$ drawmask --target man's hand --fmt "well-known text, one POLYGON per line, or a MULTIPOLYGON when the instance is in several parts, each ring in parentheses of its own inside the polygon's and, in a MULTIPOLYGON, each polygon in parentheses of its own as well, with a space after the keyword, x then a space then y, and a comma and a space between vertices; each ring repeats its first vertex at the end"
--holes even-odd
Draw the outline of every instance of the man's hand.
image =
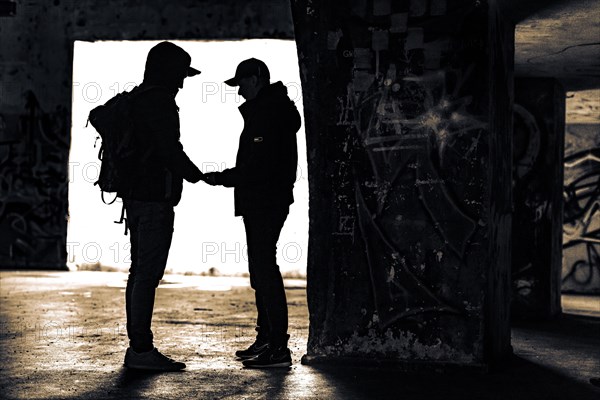
POLYGON ((216 181, 218 173, 216 172, 211 172, 203 175, 202 180, 206 183, 213 186, 217 185, 216 181))
POLYGON ((195 184, 196 183, 203 179, 204 174, 200 171, 199 170, 199 174, 194 175, 193 178, 187 180, 190 182, 195 184))

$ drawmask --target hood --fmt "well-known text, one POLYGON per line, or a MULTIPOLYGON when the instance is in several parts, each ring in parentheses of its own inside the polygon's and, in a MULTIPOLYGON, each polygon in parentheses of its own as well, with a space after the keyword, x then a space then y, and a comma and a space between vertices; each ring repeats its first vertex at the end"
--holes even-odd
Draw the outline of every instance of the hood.
POLYGON ((188 76, 188 71, 190 66, 191 58, 188 53, 179 47, 169 42, 162 42, 152 48, 148 54, 145 66, 144 79, 145 84, 164 86, 170 89, 177 90, 180 83, 184 77, 188 76))
POLYGON ((281 101, 284 97, 289 100, 287 93, 288 91, 286 86, 280 81, 279 81, 265 87, 261 89, 256 98, 260 100, 272 100, 281 101))
POLYGON ((270 106, 272 104, 282 105, 287 104, 293 105, 293 103, 287 94, 288 91, 286 86, 280 81, 279 81, 262 88, 254 99, 245 101, 239 108, 240 112, 244 115, 252 110, 256 107, 270 106))
POLYGON ((144 84, 163 86, 176 91, 182 78, 182 74, 181 70, 186 67, 171 63, 152 63, 147 65, 144 74, 144 84))

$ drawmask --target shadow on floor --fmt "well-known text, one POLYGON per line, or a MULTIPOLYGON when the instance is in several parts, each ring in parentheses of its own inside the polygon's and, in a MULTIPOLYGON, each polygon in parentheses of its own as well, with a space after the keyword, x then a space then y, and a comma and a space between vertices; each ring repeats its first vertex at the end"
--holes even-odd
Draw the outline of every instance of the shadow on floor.
MULTIPOLYGON (((599 399, 600 390, 591 385, 575 381, 547 368, 515 356, 505 370, 492 373, 455 372, 435 373, 408 373, 392 369, 364 368, 329 365, 308 366, 296 365, 291 369, 261 370, 240 369, 231 371, 196 370, 173 373, 152 373, 131 371, 124 368, 100 377, 89 371, 87 382, 96 386, 82 391, 70 397, 63 394, 59 398, 68 399, 148 398, 183 399, 189 398, 212 399, 349 399, 450 399, 530 400, 599 399)), ((85 373, 79 380, 85 380, 85 373)))
POLYGON ((314 367, 330 384, 338 388, 343 399, 395 398, 400 399, 420 399, 424 398, 441 399, 513 399, 517 400, 548 399, 599 399, 600 390, 589 384, 578 382, 548 368, 538 365, 514 355, 510 363, 504 370, 490 373, 456 372, 434 373, 404 373, 400 371, 336 367, 330 366, 314 367))

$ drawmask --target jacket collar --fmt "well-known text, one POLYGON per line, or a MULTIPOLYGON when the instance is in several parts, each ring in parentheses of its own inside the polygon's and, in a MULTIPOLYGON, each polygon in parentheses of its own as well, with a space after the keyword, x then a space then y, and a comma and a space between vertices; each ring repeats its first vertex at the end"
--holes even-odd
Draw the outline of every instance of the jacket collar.
POLYGON ((140 87, 148 87, 150 86, 163 88, 167 92, 174 98, 175 98, 179 90, 178 88, 172 86, 160 81, 144 80, 140 85, 140 87))
POLYGON ((280 80, 262 88, 254 99, 245 101, 238 109, 244 118, 255 111, 259 107, 270 104, 274 101, 280 101, 284 98, 287 99, 287 89, 280 80))

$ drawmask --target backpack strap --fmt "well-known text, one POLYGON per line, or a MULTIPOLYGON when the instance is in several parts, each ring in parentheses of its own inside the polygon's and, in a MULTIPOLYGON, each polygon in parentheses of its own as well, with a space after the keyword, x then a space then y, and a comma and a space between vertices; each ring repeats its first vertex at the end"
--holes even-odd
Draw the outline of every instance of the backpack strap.
MULTIPOLYGON (((104 197, 104 194, 105 192, 101 190, 101 198, 104 203, 104 204, 109 205, 113 204, 116 200, 118 196, 118 195, 115 194, 115 196, 113 200, 111 202, 107 203, 104 197)), ((94 185, 97 185, 98 183, 99 182, 95 182, 94 185)))
POLYGON ((119 221, 114 221, 114 223, 118 224, 122 224, 124 223, 125 228, 124 235, 127 235, 128 233, 128 221, 126 217, 125 216, 125 206, 123 202, 123 204, 119 221))
POLYGON ((151 85, 143 86, 140 85, 133 88, 129 93, 135 96, 138 96, 148 91, 157 89, 167 91, 167 89, 162 86, 155 85, 151 85))

